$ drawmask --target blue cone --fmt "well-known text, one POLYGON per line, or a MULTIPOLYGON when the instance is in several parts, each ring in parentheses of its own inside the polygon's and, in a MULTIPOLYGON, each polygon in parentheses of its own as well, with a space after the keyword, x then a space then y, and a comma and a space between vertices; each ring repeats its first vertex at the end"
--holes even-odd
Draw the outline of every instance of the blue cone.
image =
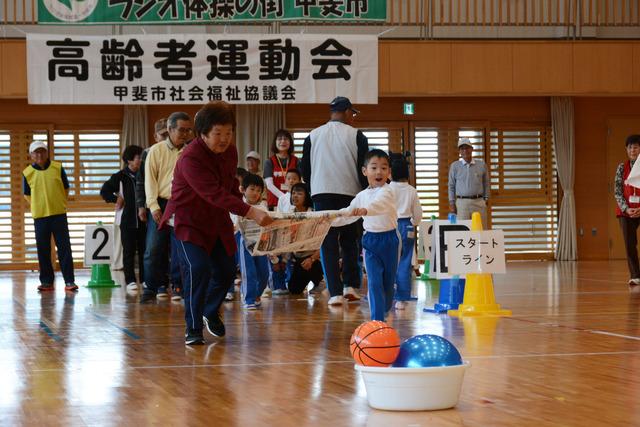
POLYGON ((459 305, 463 300, 465 283, 465 279, 461 279, 457 277, 449 279, 444 279, 440 280, 439 302, 432 308, 425 308, 422 310, 426 312, 441 313, 449 311, 447 310, 457 309, 459 305))

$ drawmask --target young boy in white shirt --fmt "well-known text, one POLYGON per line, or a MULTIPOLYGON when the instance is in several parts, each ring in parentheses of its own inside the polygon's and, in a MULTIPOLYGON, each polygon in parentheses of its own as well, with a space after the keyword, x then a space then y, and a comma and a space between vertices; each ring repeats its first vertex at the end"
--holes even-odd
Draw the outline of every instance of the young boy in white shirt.
MULTIPOLYGON (((252 256, 247 248, 243 237, 240 232, 236 234, 238 246, 239 259, 242 282, 241 283, 241 290, 244 301, 244 308, 248 310, 256 310, 260 305, 260 296, 269 283, 270 279, 270 273, 269 260, 267 256, 252 256)), ((244 201, 251 206, 267 211, 268 209, 265 202, 261 200, 264 187, 264 181, 259 175, 249 174, 243 178, 240 190, 244 195, 244 201)), ((237 225, 238 217, 232 216, 233 224, 237 225)))
POLYGON ((412 300, 411 294, 412 262, 415 245, 415 230, 422 218, 422 210, 418 194, 416 189, 408 183, 409 175, 409 167, 407 161, 403 158, 392 161, 391 168, 392 181, 390 185, 395 194, 398 219, 398 229, 401 239, 401 254, 396 275, 395 308, 399 310, 405 309, 406 305, 406 301, 412 300))
POLYGON ((365 232, 362 238, 362 245, 364 249, 364 258, 368 281, 368 297, 372 320, 384 321, 386 315, 392 307, 394 292, 394 287, 399 255, 399 239, 397 229, 397 218, 395 194, 387 182, 390 175, 390 161, 387 153, 378 149, 373 149, 366 154, 362 170, 367 179, 369 187, 357 194, 349 206, 340 211, 349 212, 353 216, 364 216, 363 225, 365 232))
POLYGON ((287 171, 285 177, 285 184, 282 185, 281 188, 287 190, 278 199, 277 208, 275 209, 279 212, 293 212, 294 208, 291 202, 291 196, 290 189, 296 184, 301 182, 301 174, 299 170, 294 168, 287 171))

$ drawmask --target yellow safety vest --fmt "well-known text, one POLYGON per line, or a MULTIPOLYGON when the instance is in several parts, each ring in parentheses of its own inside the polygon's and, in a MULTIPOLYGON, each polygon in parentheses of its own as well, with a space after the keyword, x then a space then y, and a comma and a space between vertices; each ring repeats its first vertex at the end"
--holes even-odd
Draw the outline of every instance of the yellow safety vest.
POLYGON ((66 213, 66 204, 67 198, 61 174, 62 164, 55 161, 50 161, 49 168, 42 170, 36 169, 31 165, 24 169, 23 173, 31 190, 31 209, 32 217, 35 219, 66 213))

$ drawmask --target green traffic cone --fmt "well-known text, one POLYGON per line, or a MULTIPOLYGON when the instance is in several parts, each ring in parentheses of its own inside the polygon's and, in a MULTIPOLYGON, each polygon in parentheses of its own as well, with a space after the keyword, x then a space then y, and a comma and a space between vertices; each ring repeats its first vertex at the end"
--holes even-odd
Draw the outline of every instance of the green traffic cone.
POLYGON ((430 260, 426 260, 425 259, 423 272, 420 277, 420 280, 429 280, 430 278, 429 274, 430 268, 430 260))
POLYGON ((91 279, 88 283, 87 288, 107 288, 118 287, 121 285, 116 285, 111 276, 109 264, 92 264, 92 270, 91 279))

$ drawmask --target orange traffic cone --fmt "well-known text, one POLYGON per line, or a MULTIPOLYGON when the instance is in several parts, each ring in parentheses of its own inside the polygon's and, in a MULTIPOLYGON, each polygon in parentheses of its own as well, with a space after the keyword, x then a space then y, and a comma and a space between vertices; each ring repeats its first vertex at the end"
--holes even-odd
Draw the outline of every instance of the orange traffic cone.
MULTIPOLYGON (((509 316, 512 314, 511 310, 507 310, 501 309, 499 304, 496 303, 491 274, 481 273, 470 273, 466 275, 466 281, 463 299, 463 303, 459 305, 458 310, 449 310, 448 314, 454 316, 475 316, 482 315, 509 316)), ((479 212, 472 213, 472 231, 483 231, 481 216, 479 212)))

